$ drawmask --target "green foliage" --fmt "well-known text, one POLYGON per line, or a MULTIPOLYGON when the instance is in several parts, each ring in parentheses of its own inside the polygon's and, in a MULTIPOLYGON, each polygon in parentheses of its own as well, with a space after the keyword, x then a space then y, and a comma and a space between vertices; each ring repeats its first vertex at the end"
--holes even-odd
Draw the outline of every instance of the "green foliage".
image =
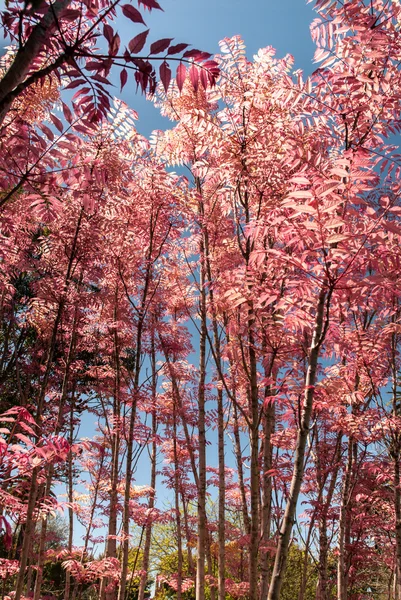
MULTIPOLYGON (((305 558, 305 551, 299 548, 296 544, 292 544, 290 548, 283 583, 280 600, 297 600, 302 583, 305 558)), ((315 600, 318 577, 317 567, 311 556, 306 557, 307 562, 306 566, 305 589, 304 600, 315 600)))

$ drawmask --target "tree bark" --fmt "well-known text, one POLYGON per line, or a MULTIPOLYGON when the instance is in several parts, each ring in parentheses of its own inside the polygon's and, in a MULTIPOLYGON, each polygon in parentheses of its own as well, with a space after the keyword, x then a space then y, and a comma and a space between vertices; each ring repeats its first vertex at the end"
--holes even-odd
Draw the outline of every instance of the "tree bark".
MULTIPOLYGON (((198 398, 198 451, 199 463, 198 467, 199 471, 198 478, 199 483, 198 488, 198 528, 197 551, 196 590, 196 600, 204 600, 205 596, 205 552, 207 536, 206 533, 206 440, 205 417, 205 389, 206 367, 206 338, 207 334, 206 309, 206 294, 205 285, 206 281, 205 252, 203 237, 200 243, 200 292, 199 309, 201 321, 199 348, 199 375, 198 398)), ((199 205, 200 220, 202 221, 204 216, 202 202, 199 205)))
MULTIPOLYGON (((263 431, 264 435, 263 444, 263 481, 262 485, 263 497, 261 521, 261 535, 262 545, 266 546, 270 540, 271 520, 272 490, 272 476, 269 472, 272 468, 272 452, 271 437, 274 431, 275 413, 275 406, 273 402, 269 402, 268 406, 264 409, 263 422, 263 431)), ((263 550, 261 561, 261 581, 260 600, 267 598, 268 590, 269 568, 269 554, 268 550, 263 550)))
POLYGON ((18 95, 18 86, 23 83, 28 74, 31 67, 43 49, 51 33, 56 26, 57 20, 62 13, 70 4, 72 0, 57 0, 48 10, 37 25, 34 26, 26 42, 18 51, 10 67, 0 82, 0 125, 2 124, 13 101, 18 95))
POLYGON ((288 499, 279 532, 279 538, 271 582, 269 591, 268 600, 279 600, 288 554, 290 538, 295 518, 296 510, 305 468, 304 462, 306 445, 308 436, 313 405, 317 368, 320 351, 328 326, 329 305, 332 294, 326 290, 323 283, 318 300, 314 330, 309 355, 309 362, 305 382, 305 387, 303 407, 303 413, 300 417, 300 425, 297 436, 294 467, 288 499), (327 302, 327 306, 325 320, 325 307, 327 302))
MULTIPOLYGON (((143 553, 142 569, 143 573, 140 579, 140 583, 138 593, 138 600, 144 600, 144 597, 148 576, 151 542, 152 530, 151 514, 155 504, 156 474, 157 460, 157 444, 156 440, 157 428, 157 422, 156 409, 154 408, 152 414, 152 445, 150 486, 154 491, 149 499, 149 507, 150 521, 146 524, 145 537, 145 541, 143 553)), ((152 337, 151 346, 152 389, 152 399, 153 405, 155 408, 156 402, 157 383, 156 364, 156 355, 155 350, 154 337, 152 337)))
POLYGON ((177 581, 176 600, 181 600, 182 596, 183 565, 182 538, 181 515, 179 499, 180 489, 179 465, 177 450, 177 430, 176 407, 174 402, 173 429, 173 442, 174 464, 175 470, 174 474, 175 482, 175 507, 176 517, 177 539, 177 581))
POLYGON ((353 453, 354 442, 351 436, 348 441, 348 458, 342 487, 340 511, 339 522, 338 545, 337 576, 337 600, 347 600, 348 577, 347 558, 347 548, 349 541, 349 506, 353 465, 354 451, 353 453))
MULTIPOLYGON (((316 592, 316 600, 329 600, 328 562, 329 543, 327 533, 327 521, 328 511, 331 505, 334 492, 340 467, 342 439, 342 432, 339 432, 337 436, 336 445, 333 456, 332 471, 328 489, 325 499, 323 497, 326 478, 321 480, 320 485, 319 494, 323 506, 319 520, 319 547, 318 582, 316 592)), ((318 437, 316 435, 316 448, 317 456, 319 457, 318 437)))
POLYGON ((250 448, 251 452, 250 463, 250 500, 251 508, 250 512, 251 518, 250 546, 249 551, 249 600, 258 600, 258 564, 260 524, 260 508, 259 504, 260 492, 259 444, 259 398, 257 382, 257 361, 253 328, 253 321, 254 313, 252 305, 248 311, 249 375, 250 379, 249 384, 249 399, 251 419, 250 438, 250 448))

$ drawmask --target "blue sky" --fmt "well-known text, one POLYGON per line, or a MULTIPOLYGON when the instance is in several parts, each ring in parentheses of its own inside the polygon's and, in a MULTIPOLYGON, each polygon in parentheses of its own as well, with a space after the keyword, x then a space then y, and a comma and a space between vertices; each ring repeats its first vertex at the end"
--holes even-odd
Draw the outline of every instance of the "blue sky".
MULTIPOLYGON (((249 60, 261 47, 270 46, 276 48, 279 57, 289 53, 295 57, 295 68, 300 68, 309 74, 313 69, 312 61, 314 46, 310 37, 309 26, 315 16, 312 4, 306 4, 306 0, 200 0, 159 0, 165 12, 153 11, 144 15, 147 27, 150 27, 149 41, 155 41, 162 38, 174 38, 175 43, 183 42, 191 43, 193 47, 212 53, 219 52, 218 42, 224 38, 239 34, 245 41, 249 60)), ((139 93, 135 93, 135 85, 131 74, 121 97, 126 102, 139 113, 138 131, 148 137, 152 130, 166 128, 166 121, 160 117, 158 110, 139 93)), ((120 18, 114 23, 124 44, 144 29, 125 18, 120 18)), ((120 96, 117 89, 114 94, 120 96)))

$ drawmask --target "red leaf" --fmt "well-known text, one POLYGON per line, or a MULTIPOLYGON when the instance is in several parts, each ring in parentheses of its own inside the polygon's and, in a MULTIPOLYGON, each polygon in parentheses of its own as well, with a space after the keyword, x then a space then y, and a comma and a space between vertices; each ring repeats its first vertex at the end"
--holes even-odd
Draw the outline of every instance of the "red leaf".
POLYGON ((103 69, 103 63, 95 61, 88 61, 85 66, 86 69, 90 71, 99 70, 103 69))
POLYGON ((114 31, 112 27, 108 24, 105 24, 103 28, 103 34, 109 44, 111 44, 112 40, 114 36, 114 31))
POLYGON ((208 77, 207 72, 205 69, 201 68, 200 71, 200 80, 203 87, 206 91, 206 89, 208 85, 208 77))
POLYGON ((181 43, 179 44, 177 44, 170 47, 168 51, 168 55, 171 55, 180 53, 184 50, 189 46, 189 44, 181 43))
POLYGON ((53 133, 46 125, 42 124, 41 123, 40 128, 49 140, 52 141, 54 140, 54 135, 53 133))
POLYGON ((138 0, 138 5, 143 4, 143 6, 149 10, 150 11, 153 9, 163 10, 162 8, 156 0, 138 0))
POLYGON ((199 73, 198 68, 194 65, 192 65, 189 71, 189 74, 192 85, 195 91, 197 91, 198 87, 199 77, 199 73))
POLYGON ((142 81, 143 75, 140 71, 136 71, 134 76, 137 84, 137 89, 140 84, 142 88, 142 81))
POLYGON ((169 39, 167 38, 163 38, 151 44, 150 49, 150 54, 157 54, 162 52, 166 50, 169 46, 173 38, 169 39))
POLYGON ((143 48, 146 42, 147 37, 149 32, 149 29, 140 33, 131 40, 128 45, 129 51, 134 54, 140 52, 143 48))
POLYGON ((122 91, 127 81, 128 75, 127 71, 124 67, 120 73, 120 78, 121 86, 120 91, 122 91))
POLYGON ((122 6, 122 11, 125 16, 135 23, 140 23, 145 25, 145 23, 140 12, 135 8, 129 4, 126 4, 122 6))
POLYGON ((197 49, 190 49, 192 50, 188 50, 183 56, 186 58, 193 58, 198 55, 201 54, 201 51, 197 49))
POLYGON ((110 85, 110 81, 106 78, 98 74, 94 74, 96 75, 92 75, 92 79, 105 84, 110 85))
POLYGON ((51 114, 50 113, 50 117, 53 123, 57 129, 61 132, 63 132, 63 125, 61 121, 55 115, 51 114))
POLYGON ((161 64, 160 69, 160 78, 162 82, 165 92, 167 92, 171 78, 171 70, 169 67, 168 63, 165 61, 161 64))
POLYGON ((183 85, 186 78, 186 68, 184 64, 180 63, 178 66, 176 74, 176 79, 177 85, 180 91, 182 91, 183 85))
POLYGON ((72 89, 77 87, 86 81, 83 79, 78 79, 69 83, 64 89, 72 89))
POLYGON ((116 33, 110 45, 110 54, 113 56, 115 56, 118 52, 120 45, 120 36, 116 33))
POLYGON ((80 10, 74 9, 66 9, 68 10, 64 10, 62 16, 63 20, 72 21, 74 21, 79 18, 82 14, 80 10))

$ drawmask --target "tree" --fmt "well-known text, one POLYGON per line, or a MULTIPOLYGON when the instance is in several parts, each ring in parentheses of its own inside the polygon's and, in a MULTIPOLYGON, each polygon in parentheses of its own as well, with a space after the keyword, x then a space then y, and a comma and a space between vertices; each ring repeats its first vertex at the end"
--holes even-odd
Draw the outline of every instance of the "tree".
MULTIPOLYGON (((400 169, 398 149, 389 137, 400 129, 399 5, 352 0, 347 4, 316 2, 319 18, 311 26, 320 65, 306 81, 289 56, 279 59, 269 46, 249 61, 240 36, 221 41, 221 54, 210 63, 205 55, 159 39, 146 59, 136 57, 148 34, 140 33, 121 55, 118 36, 108 23, 118 5, 9 5, 4 23, 20 45, 5 56, 3 118, 0 139, 4 160, 0 170, 2 193, 0 300, 0 471, 1 575, 4 593, 40 598, 48 591, 68 600, 144 598, 154 570, 158 571, 157 595, 181 598, 272 600, 284 599, 359 600, 369 597, 400 599, 401 565, 399 470, 399 361, 400 169), (147 140, 135 131, 136 113, 116 98, 111 102, 106 88, 111 67, 122 67, 121 85, 126 85, 126 68, 133 66, 139 86, 153 92, 156 104, 175 124, 147 140), (59 552, 49 547, 53 512, 61 508, 68 512, 68 536, 59 552), (158 87, 150 58, 164 52, 158 87), (107 40, 108 52, 94 50, 91 42, 100 34, 107 40), (174 80, 165 60, 177 52, 179 66, 174 80), (97 428, 90 439, 80 439, 83 420, 97 428), (79 88, 70 109, 61 87, 79 88), (170 166, 187 166, 189 178, 170 172, 170 166), (56 482, 66 485, 66 499, 55 496, 56 482), (84 531, 81 546, 75 547, 79 529, 84 531), (183 60, 205 62, 184 67, 183 60)), ((123 5, 124 14, 139 24, 144 17, 133 5, 123 5)), ((141 7, 158 8, 157 2, 146 0, 141 7)))

